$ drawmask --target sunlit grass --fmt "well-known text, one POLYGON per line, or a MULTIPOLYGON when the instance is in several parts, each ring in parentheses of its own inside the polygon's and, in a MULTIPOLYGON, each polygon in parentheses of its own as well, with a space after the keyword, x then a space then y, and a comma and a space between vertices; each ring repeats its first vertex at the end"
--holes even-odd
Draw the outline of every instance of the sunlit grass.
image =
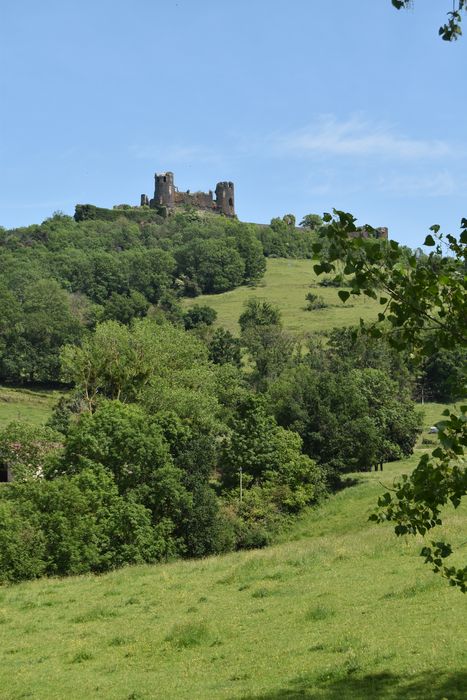
POLYGON ((62 394, 58 391, 44 390, 12 389, 12 388, 0 387, 0 429, 10 422, 17 420, 26 421, 35 425, 41 425, 45 423, 50 416, 54 405, 62 394))
POLYGON ((330 330, 334 327, 357 325, 360 318, 367 320, 375 319, 379 308, 376 302, 366 297, 352 297, 344 304, 340 301, 337 288, 317 286, 319 280, 313 270, 313 265, 317 261, 288 259, 267 259, 267 272, 257 287, 240 287, 232 291, 217 295, 202 295, 195 299, 185 300, 186 305, 207 304, 218 312, 217 325, 221 325, 238 334, 238 319, 242 311, 244 302, 252 296, 264 298, 278 305, 282 313, 283 324, 286 330, 297 335, 330 330), (328 306, 322 309, 307 312, 305 297, 310 291, 322 297, 328 306))
MULTIPOLYGON (((39 700, 94 698, 126 700, 138 698, 270 700, 308 698, 351 699, 459 700, 465 697, 467 655, 465 637, 467 598, 430 572, 419 556, 422 539, 395 538, 391 526, 378 526, 367 521, 377 497, 396 475, 413 469, 417 455, 406 461, 386 465, 383 472, 353 475, 357 482, 299 518, 275 546, 259 551, 242 552, 200 560, 126 568, 107 575, 45 580, 0 588, 0 699, 13 700, 30 697, 39 700)), ((444 534, 451 542, 462 544, 467 518, 466 508, 450 512, 444 534)), ((429 421, 435 419, 433 406, 429 421)))

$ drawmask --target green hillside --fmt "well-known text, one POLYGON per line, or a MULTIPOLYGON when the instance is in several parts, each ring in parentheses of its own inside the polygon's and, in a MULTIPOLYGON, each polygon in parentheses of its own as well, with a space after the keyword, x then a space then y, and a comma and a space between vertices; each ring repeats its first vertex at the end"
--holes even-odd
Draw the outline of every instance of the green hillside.
MULTIPOLYGON (((0 695, 3 700, 31 697, 40 700, 61 700, 65 698, 145 699, 164 698, 270 700, 288 698, 452 700, 465 698, 467 655, 465 645, 466 598, 430 572, 419 557, 420 541, 394 538, 391 528, 373 525, 366 520, 384 483, 389 484, 395 475, 414 466, 416 459, 387 465, 383 474, 355 474, 358 484, 335 495, 315 511, 310 511, 282 535, 283 543, 267 549, 156 566, 126 568, 101 577, 91 576, 32 582, 0 589, 0 695)), ((467 518, 466 508, 449 516, 446 527, 449 540, 459 544, 459 533, 467 518)), ((429 406, 430 422, 436 407, 429 406)))
POLYGON ((55 391, 19 389, 0 387, 0 429, 10 422, 16 420, 26 421, 35 425, 44 424, 50 416, 53 407, 61 395, 61 392, 55 391))
POLYGON ((266 274, 257 286, 243 286, 219 295, 202 295, 184 302, 189 306, 196 304, 207 304, 218 312, 217 325, 221 325, 238 334, 238 319, 245 301, 252 296, 258 296, 278 305, 281 311, 285 329, 293 333, 304 333, 326 331, 332 328, 357 324, 360 318, 368 320, 376 317, 377 305, 374 301, 366 297, 353 297, 345 305, 340 301, 337 288, 318 286, 319 279, 313 271, 313 266, 316 261, 306 260, 268 258, 266 274), (328 306, 322 309, 311 311, 305 310, 306 303, 305 296, 310 291, 322 297, 328 306))

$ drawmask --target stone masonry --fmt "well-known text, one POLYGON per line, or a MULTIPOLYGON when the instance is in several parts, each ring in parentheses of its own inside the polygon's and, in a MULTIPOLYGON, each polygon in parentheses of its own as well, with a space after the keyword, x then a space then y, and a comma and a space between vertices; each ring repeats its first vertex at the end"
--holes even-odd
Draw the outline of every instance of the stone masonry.
POLYGON ((150 200, 146 194, 141 195, 140 205, 154 208, 165 207, 169 211, 178 206, 191 206, 197 209, 205 210, 224 215, 228 217, 235 217, 234 192, 234 186, 232 182, 223 181, 216 184, 215 194, 211 189, 208 193, 199 191, 193 192, 188 191, 184 192, 180 192, 174 183, 174 175, 171 171, 165 173, 155 174, 155 182, 154 197, 150 200))

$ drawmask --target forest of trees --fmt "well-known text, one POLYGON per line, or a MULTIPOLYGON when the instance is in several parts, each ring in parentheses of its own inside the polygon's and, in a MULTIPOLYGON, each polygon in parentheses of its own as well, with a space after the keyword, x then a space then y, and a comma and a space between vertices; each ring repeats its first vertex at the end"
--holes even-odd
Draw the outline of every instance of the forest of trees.
POLYGON ((181 556, 201 556, 242 548, 265 546, 287 519, 344 485, 347 472, 383 468, 384 462, 411 455, 421 424, 413 399, 422 385, 426 396, 432 386, 444 399, 452 399, 458 389, 450 369, 458 366, 458 349, 443 355, 433 352, 422 369, 383 339, 357 335, 349 329, 335 330, 326 338, 308 338, 305 345, 284 331, 279 309, 258 297, 249 298, 239 318, 240 337, 213 325, 217 314, 208 306, 183 307, 180 297, 222 292, 242 284, 255 284, 264 274, 267 255, 310 256, 323 222, 312 214, 300 230, 291 215, 272 220, 270 227, 259 227, 219 217, 202 219, 194 212, 184 212, 158 222, 135 223, 122 216, 115 221, 90 220, 78 221, 58 213, 40 225, 0 233, 0 264, 3 271, 0 292, 0 382, 61 382, 68 390, 55 409, 47 427, 40 429, 14 422, 0 432, 0 459, 14 480, 0 491, 0 581, 13 581, 45 575, 99 572, 127 563, 150 562, 181 556))
POLYGON ((8 231, 0 228, 0 306, 4 311, 0 320, 0 381, 59 381, 59 350, 64 343, 77 343, 100 322, 111 319, 127 325, 135 318, 162 316, 183 324, 183 314, 179 301, 182 296, 196 296, 202 293, 222 293, 243 284, 254 284, 264 275, 265 256, 310 257, 313 235, 309 229, 297 232, 294 221, 273 220, 270 227, 259 227, 220 217, 201 217, 195 212, 181 212, 165 220, 135 222, 125 216, 126 211, 114 210, 120 216, 114 221, 95 219, 79 221, 58 213, 41 224, 8 231))

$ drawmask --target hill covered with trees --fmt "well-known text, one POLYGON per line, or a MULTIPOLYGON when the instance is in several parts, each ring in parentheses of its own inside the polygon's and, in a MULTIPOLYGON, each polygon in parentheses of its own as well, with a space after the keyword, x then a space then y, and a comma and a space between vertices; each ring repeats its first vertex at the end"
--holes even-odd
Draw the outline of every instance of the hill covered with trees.
MULTIPOLYGON (((183 297, 217 294, 216 299, 238 287, 259 283, 266 269, 267 255, 311 256, 320 223, 313 217, 313 228, 298 229, 290 214, 263 227, 190 211, 180 212, 167 219, 135 221, 121 213, 112 220, 72 218, 58 214, 39 225, 2 233, 0 248, 2 315, 0 330, 0 366, 2 382, 60 382, 68 391, 57 404, 47 427, 18 422, 7 424, 0 433, 1 478, 13 481, 0 489, 0 580, 13 581, 46 575, 100 572, 126 564, 204 555, 267 545, 285 522, 344 484, 349 472, 383 468, 384 463, 410 455, 420 430, 420 420, 413 399, 421 383, 408 357, 394 350, 382 339, 356 338, 344 329, 309 336, 305 341, 285 330, 280 308, 270 300, 248 295, 238 313, 239 336, 216 322, 216 311, 204 302, 182 305, 183 297)), ((309 314, 323 312, 314 293, 308 296, 309 314)), ((341 273, 324 284, 348 284, 341 273)))

